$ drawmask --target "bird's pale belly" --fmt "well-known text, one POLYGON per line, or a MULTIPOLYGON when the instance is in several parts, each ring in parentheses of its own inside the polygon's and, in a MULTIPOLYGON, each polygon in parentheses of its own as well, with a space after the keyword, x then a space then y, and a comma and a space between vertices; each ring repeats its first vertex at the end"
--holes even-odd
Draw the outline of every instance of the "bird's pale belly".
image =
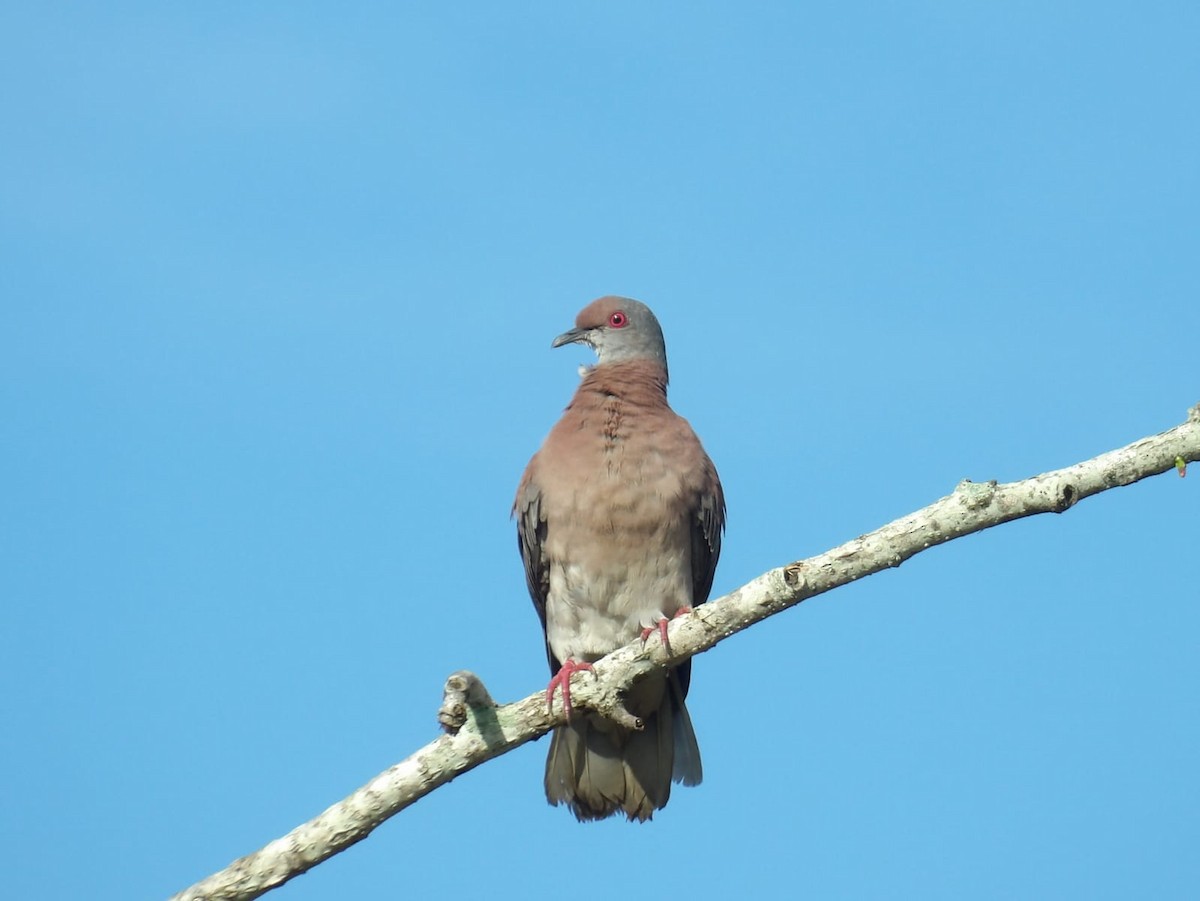
POLYGON ((551 567, 547 610, 547 637, 550 648, 558 660, 593 661, 636 638, 643 630, 691 603, 686 583, 673 561, 644 561, 623 566, 604 567, 601 571, 577 565, 551 567))

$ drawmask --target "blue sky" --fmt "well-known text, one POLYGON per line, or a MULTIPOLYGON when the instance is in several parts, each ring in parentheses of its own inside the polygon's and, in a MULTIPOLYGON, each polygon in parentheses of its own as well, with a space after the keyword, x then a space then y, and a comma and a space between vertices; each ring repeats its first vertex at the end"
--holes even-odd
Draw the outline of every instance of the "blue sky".
MULTIPOLYGON (((1069 464, 1177 424, 1199 399, 1196 285, 1200 167, 1200 11, 1192 4, 522 4, 107 4, 84 8, 10 2, 0 11, 3 139, 0 143, 0 446, 6 513, 0 524, 5 873, 12 897, 163 898, 294 827, 434 737, 441 683, 453 669, 473 668, 500 699, 525 697, 549 676, 508 513, 519 473, 571 394, 584 351, 548 346, 592 297, 619 292, 651 303, 667 332, 674 407, 691 420, 722 473, 730 512, 716 594, 924 506, 964 478, 1012 480, 1069 464)), ((1087 501, 1064 516, 1019 522, 930 551, 900 568, 805 604, 697 658, 689 704, 705 758, 705 784, 678 792, 651 825, 578 824, 542 799, 543 740, 468 774, 381 827, 370 839, 274 893, 278 899, 564 894, 598 883, 627 897, 808 896, 826 898, 1190 897, 1199 879, 1200 593, 1196 581, 1197 484, 1169 475, 1087 501)))

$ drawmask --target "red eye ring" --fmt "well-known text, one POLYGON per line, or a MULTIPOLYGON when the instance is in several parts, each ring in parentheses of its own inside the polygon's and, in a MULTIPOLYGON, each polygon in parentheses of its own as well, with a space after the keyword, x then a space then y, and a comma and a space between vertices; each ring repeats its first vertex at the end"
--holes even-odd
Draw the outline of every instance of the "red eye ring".
POLYGON ((628 319, 625 313, 621 311, 616 311, 611 314, 608 320, 609 327, 618 328, 624 328, 628 323, 628 319))

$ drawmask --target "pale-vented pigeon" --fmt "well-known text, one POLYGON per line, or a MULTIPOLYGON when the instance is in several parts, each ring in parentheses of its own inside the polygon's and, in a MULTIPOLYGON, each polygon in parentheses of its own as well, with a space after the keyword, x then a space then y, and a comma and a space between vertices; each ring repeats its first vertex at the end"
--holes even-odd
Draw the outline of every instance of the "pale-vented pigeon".
MULTIPOLYGON (((583 342, 595 350, 599 362, 586 371, 571 403, 530 462, 521 481, 513 508, 529 590, 544 629, 551 672, 548 700, 560 689, 569 714, 570 675, 639 636, 665 629, 665 619, 707 600, 719 554, 725 511, 722 488, 715 469, 688 422, 671 411, 667 401, 668 374, 664 339, 657 319, 646 305, 623 297, 603 297, 581 310, 575 328, 555 338, 552 347, 583 342)), ((641 731, 629 730, 595 713, 577 714, 553 733, 546 766, 545 791, 551 805, 566 804, 579 820, 601 819, 622 811, 630 820, 645 821, 668 801, 672 781, 695 786, 703 777, 699 750, 685 705, 691 661, 635 684, 626 701, 628 710, 645 724, 641 731)))

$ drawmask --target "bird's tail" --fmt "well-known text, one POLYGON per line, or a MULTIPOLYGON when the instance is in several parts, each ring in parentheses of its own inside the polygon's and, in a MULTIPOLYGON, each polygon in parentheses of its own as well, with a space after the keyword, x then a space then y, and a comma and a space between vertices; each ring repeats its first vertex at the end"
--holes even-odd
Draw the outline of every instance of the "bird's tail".
POLYGON ((699 784, 703 776, 700 754, 677 673, 672 670, 664 680, 651 677, 633 688, 627 701, 629 709, 643 720, 643 730, 628 730, 595 713, 584 713, 553 732, 546 765, 545 784, 547 799, 552 805, 565 804, 580 821, 604 819, 621 811, 631 820, 646 821, 669 801, 672 780, 688 786, 699 784))

